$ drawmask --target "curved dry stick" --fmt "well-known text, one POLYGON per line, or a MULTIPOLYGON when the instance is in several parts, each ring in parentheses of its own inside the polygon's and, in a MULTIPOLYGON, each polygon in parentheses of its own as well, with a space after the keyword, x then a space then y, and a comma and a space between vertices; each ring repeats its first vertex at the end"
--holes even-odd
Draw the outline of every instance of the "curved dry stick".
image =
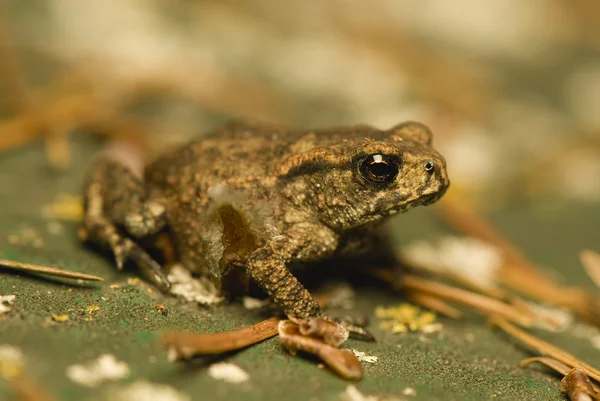
MULTIPOLYGON (((278 325, 281 319, 272 317, 256 324, 236 330, 210 334, 202 334, 180 330, 171 330, 164 332, 161 338, 161 342, 165 347, 174 349, 178 357, 189 358, 196 355, 213 355, 236 350, 261 342, 278 334, 278 325)), ((315 298, 322 307, 326 303, 330 297, 328 293, 315 294, 315 298)))
POLYGON ((162 336, 161 341, 165 346, 174 348, 179 355, 187 358, 196 355, 213 355, 228 352, 246 347, 268 339, 278 334, 278 326, 280 319, 273 317, 253 325, 236 330, 211 334, 200 334, 184 331, 167 331, 162 336))
POLYGON ((104 279, 100 277, 92 275, 45 266, 31 264, 27 263, 8 260, 0 260, 0 269, 5 268, 14 270, 30 272, 59 277, 91 281, 104 281, 104 279))

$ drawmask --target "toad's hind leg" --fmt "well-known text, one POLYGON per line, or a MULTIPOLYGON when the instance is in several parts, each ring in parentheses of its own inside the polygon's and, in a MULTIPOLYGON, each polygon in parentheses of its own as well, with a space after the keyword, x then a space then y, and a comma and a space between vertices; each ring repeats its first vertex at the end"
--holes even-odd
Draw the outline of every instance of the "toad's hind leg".
POLYGON ((166 206, 159 200, 147 200, 143 183, 131 170, 116 161, 108 159, 99 159, 92 168, 85 187, 84 197, 85 211, 83 225, 80 231, 81 240, 89 240, 111 249, 114 254, 118 268, 121 269, 126 260, 131 259, 137 266, 144 276, 164 291, 170 289, 170 283, 160 265, 139 245, 125 235, 119 228, 123 226, 134 236, 140 238, 157 233, 165 226, 166 206))

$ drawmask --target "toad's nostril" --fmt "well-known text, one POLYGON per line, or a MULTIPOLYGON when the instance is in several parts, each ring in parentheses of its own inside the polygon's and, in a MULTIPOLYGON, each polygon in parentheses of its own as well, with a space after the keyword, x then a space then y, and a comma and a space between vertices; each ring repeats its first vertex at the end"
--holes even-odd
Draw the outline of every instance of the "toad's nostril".
POLYGON ((427 161, 426 163, 425 161, 424 167, 427 172, 433 172, 435 168, 435 164, 433 162, 429 161, 427 161))

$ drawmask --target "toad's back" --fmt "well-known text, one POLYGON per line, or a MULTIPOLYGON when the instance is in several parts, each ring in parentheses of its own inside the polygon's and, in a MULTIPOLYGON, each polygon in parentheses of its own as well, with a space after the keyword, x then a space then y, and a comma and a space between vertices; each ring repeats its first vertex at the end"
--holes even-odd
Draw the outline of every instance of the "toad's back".
POLYGON ((145 179, 150 191, 157 191, 169 196, 179 196, 184 199, 194 198, 204 206, 207 201, 207 191, 211 186, 221 183, 226 184, 234 189, 263 188, 275 185, 276 170, 287 157, 318 148, 329 148, 358 139, 362 140, 368 136, 376 139, 386 134, 370 126, 356 126, 313 131, 289 131, 280 126, 263 124, 254 125, 243 122, 233 122, 220 129, 213 134, 181 147, 162 156, 146 168, 145 179))

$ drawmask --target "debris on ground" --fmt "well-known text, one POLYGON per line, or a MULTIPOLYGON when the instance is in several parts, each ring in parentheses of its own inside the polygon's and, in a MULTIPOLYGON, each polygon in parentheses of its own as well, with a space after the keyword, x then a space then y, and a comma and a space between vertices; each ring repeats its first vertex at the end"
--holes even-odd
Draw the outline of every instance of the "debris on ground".
POLYGON ((165 384, 153 383, 146 380, 137 380, 131 384, 119 389, 110 392, 106 399, 108 401, 191 401, 191 397, 186 394, 181 393, 172 387, 165 384))
POLYGON ((61 323, 68 321, 70 318, 68 314, 51 314, 51 318, 54 322, 61 323))
POLYGON ((526 306, 538 317, 535 322, 535 326, 550 331, 563 331, 572 326, 575 320, 575 317, 572 312, 565 308, 559 308, 547 305, 544 305, 532 302, 526 302, 526 306))
POLYGON ((489 320, 493 325, 505 332, 539 353, 547 357, 541 358, 530 358, 521 362, 521 367, 525 366, 532 361, 546 361, 550 359, 557 361, 569 368, 581 368, 585 370, 588 376, 599 382, 600 382, 600 370, 588 364, 558 347, 551 344, 525 331, 518 328, 502 318, 494 317, 489 320))
POLYGON ((580 260, 586 272, 595 285, 600 288, 600 255, 599 253, 589 249, 584 249, 579 253, 580 260))
POLYGON ((128 365, 124 362, 118 361, 114 355, 110 354, 102 354, 97 359, 84 364, 78 364, 69 366, 66 371, 66 374, 69 379, 83 386, 91 387, 95 387, 103 382, 125 378, 130 375, 130 370, 128 365))
POLYGON ((34 228, 26 226, 23 226, 16 231, 8 235, 7 242, 12 245, 25 247, 30 246, 36 248, 42 248, 44 245, 44 240, 42 235, 40 231, 34 228))
POLYGON ((578 368, 572 368, 561 381, 561 391, 566 394, 573 401, 591 401, 600 399, 600 393, 597 386, 594 385, 590 380, 584 369, 578 368))
POLYGON ((330 288, 326 291, 328 295, 327 306, 331 308, 350 309, 354 307, 356 296, 354 289, 349 284, 345 283, 340 283, 330 288))
POLYGON ((369 396, 364 395, 353 385, 349 385, 341 395, 340 398, 341 401, 402 401, 398 398, 387 396, 379 396, 367 395, 369 396))
POLYGON ((17 377, 20 375, 23 369, 24 361, 24 357, 23 353, 21 349, 15 346, 6 344, 2 344, 0 347, 0 377, 1 377, 7 380, 17 377))
POLYGON ((576 338, 586 340, 590 342, 593 347, 600 350, 600 330, 598 327, 594 326, 584 323, 576 323, 570 331, 570 334, 576 338))
POLYGON ((79 222, 83 220, 84 211, 83 208, 83 202, 81 196, 63 193, 60 193, 52 203, 45 206, 42 210, 43 218, 54 220, 79 222))
POLYGON ((136 286, 140 284, 141 282, 141 280, 137 277, 131 277, 127 279, 127 285, 132 286, 136 286))
POLYGON ((571 401, 591 401, 600 399, 600 388, 597 383, 592 382, 585 369, 578 367, 571 367, 553 358, 547 357, 533 357, 521 361, 520 366, 525 367, 534 362, 540 363, 554 370, 564 376, 560 385, 561 391, 567 395, 571 401))
MULTIPOLYGON (((279 322, 278 329, 280 342, 293 356, 299 351, 309 353, 318 357, 332 370, 344 379, 351 380, 361 380, 363 376, 363 372, 362 367, 358 359, 351 351, 338 348, 339 343, 327 343, 324 339, 335 336, 323 335, 317 335, 322 333, 313 333, 314 337, 307 335, 303 335, 298 324, 290 320, 283 320, 279 322)), ((312 318, 315 319, 322 320, 317 318, 312 318)))
POLYGON ((13 306, 16 299, 16 295, 3 295, 5 296, 0 295, 0 315, 6 314, 12 310, 12 306, 13 306))
POLYGON ((248 296, 244 296, 242 300, 244 308, 250 310, 263 308, 264 307, 270 303, 270 299, 261 299, 253 298, 248 296))
POLYGON ((241 349, 278 335, 278 325, 280 321, 278 318, 272 317, 256 324, 236 330, 216 333, 195 333, 186 331, 174 330, 167 331, 163 333, 161 341, 164 347, 168 349, 168 356, 170 361, 175 361, 181 359, 186 359, 196 355, 214 355, 241 349))
POLYGON ((15 271, 23 271, 31 273, 40 274, 73 279, 92 281, 102 281, 104 280, 100 277, 88 274, 41 265, 37 265, 18 261, 0 259, 0 268, 7 269, 11 269, 15 271))
POLYGON ((179 265, 174 265, 168 274, 168 278, 171 283, 170 293, 191 302, 196 302, 203 305, 214 305, 224 301, 224 297, 222 297, 217 289, 209 279, 205 277, 193 277, 188 270, 179 265))
POLYGON ((364 352, 359 351, 355 349, 351 350, 361 363, 362 362, 373 364, 377 362, 378 358, 377 356, 369 356, 364 352))
POLYGON ((470 283, 472 286, 493 289, 497 288, 497 277, 503 262, 503 258, 499 250, 485 242, 475 238, 467 237, 445 236, 436 245, 423 241, 419 241, 409 245, 401 250, 400 258, 410 265, 417 268, 431 272, 437 275, 452 277, 461 281, 470 283))
POLYGON ((93 314, 101 309, 99 305, 93 305, 86 308, 86 313, 89 314, 93 314))
POLYGON ((408 387, 403 390, 403 394, 409 396, 416 396, 417 394, 416 390, 415 389, 411 387, 408 387))
POLYGON ((242 383, 248 381, 250 377, 247 372, 238 366, 232 363, 221 362, 210 365, 208 369, 208 373, 213 379, 225 381, 231 383, 242 383))
POLYGON ((410 331, 417 331, 425 333, 431 333, 441 331, 443 327, 441 323, 435 323, 436 317, 435 313, 423 311, 418 307, 407 303, 404 303, 397 306, 387 307, 379 306, 375 308, 375 316, 382 320, 380 323, 380 327, 385 330, 394 333, 404 333, 410 331))
POLYGON ((59 235, 63 233, 64 231, 64 227, 60 222, 56 221, 50 221, 46 226, 47 232, 53 235, 59 235))

